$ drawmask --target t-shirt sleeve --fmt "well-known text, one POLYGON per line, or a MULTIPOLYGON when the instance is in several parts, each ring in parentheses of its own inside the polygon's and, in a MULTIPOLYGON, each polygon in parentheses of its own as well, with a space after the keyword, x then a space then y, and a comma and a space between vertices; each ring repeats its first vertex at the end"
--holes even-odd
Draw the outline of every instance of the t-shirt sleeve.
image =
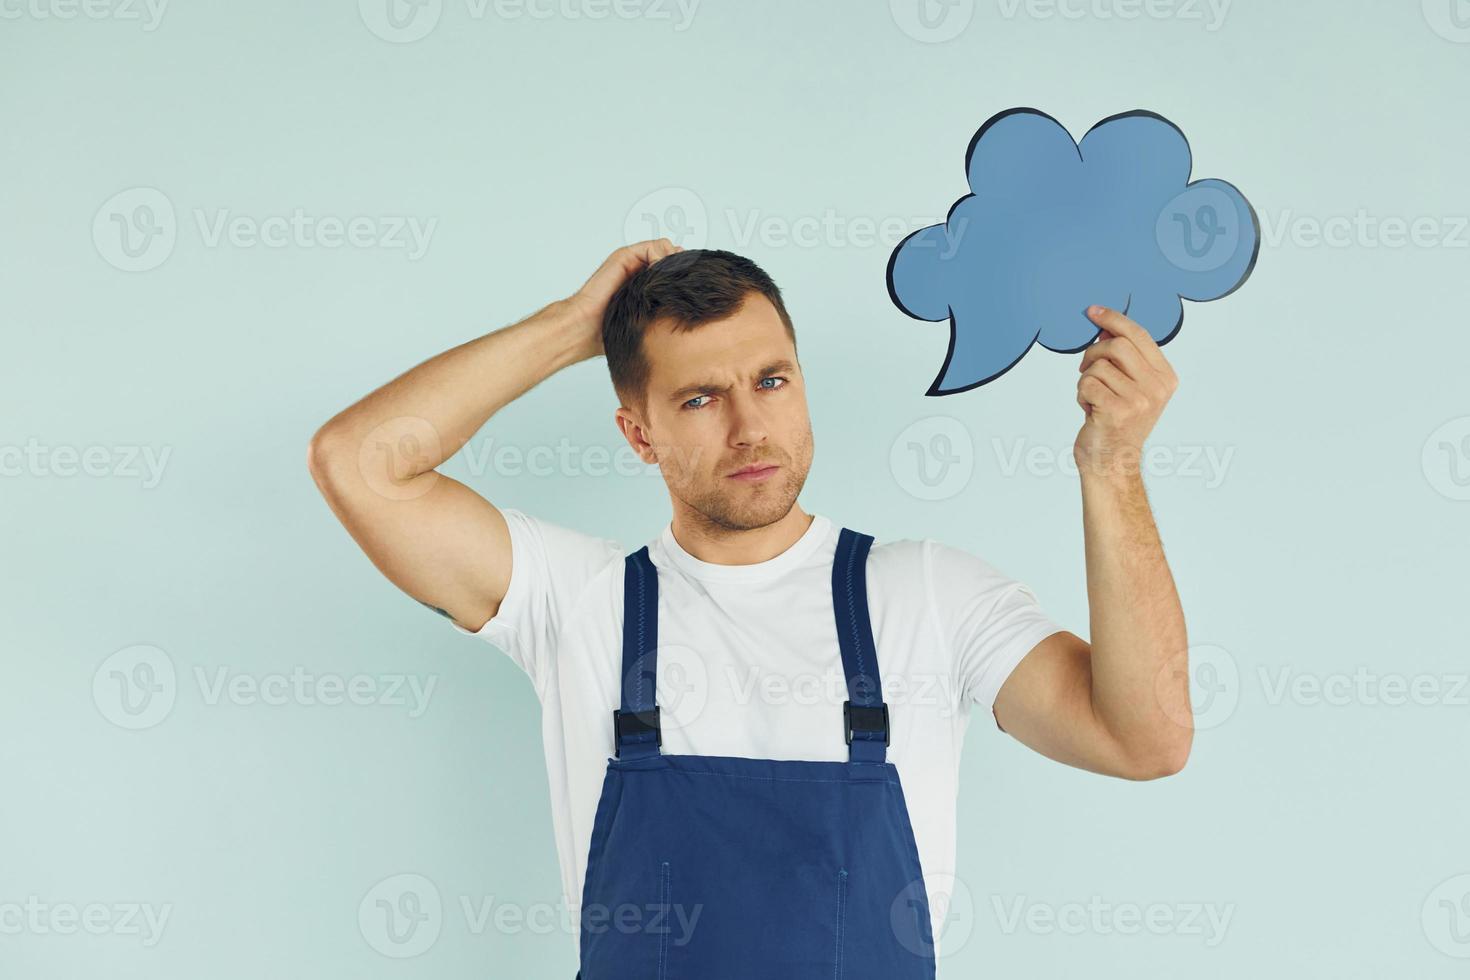
POLYGON ((564 618, 592 578, 612 562, 622 558, 622 546, 615 540, 589 535, 527 514, 515 508, 501 507, 501 512, 509 528, 513 563, 507 591, 495 615, 475 633, 450 621, 450 625, 461 633, 478 636, 503 650, 531 679, 539 694, 554 665, 559 632, 564 618))
POLYGON ((1044 611, 1028 586, 1011 579, 980 558, 965 551, 925 539, 926 574, 935 618, 941 636, 949 643, 958 691, 966 699, 989 711, 1009 674, 1039 642, 1062 629, 1044 611))

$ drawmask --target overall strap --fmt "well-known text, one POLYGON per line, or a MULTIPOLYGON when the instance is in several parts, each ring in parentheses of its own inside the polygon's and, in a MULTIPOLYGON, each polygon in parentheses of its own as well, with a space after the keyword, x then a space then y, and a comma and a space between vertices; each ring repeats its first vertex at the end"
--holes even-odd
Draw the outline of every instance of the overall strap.
POLYGON ((622 709, 613 711, 616 756, 624 759, 659 755, 661 743, 658 708, 656 703, 658 607, 657 572, 649 557, 649 548, 645 546, 625 559, 623 642, 620 680, 622 709))
POLYGON ((873 537, 844 527, 840 533, 832 570, 832 592, 837 631, 849 698, 844 704, 844 730, 850 753, 849 760, 855 762, 884 762, 889 741, 889 721, 887 705, 883 700, 876 650, 868 608, 865 568, 873 537))

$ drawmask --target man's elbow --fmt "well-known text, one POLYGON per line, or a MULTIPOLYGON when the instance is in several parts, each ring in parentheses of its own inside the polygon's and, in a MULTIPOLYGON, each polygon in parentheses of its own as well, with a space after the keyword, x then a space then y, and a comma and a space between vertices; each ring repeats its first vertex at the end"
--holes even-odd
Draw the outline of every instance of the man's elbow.
POLYGON ((1146 751, 1137 753, 1132 758, 1127 771, 1123 774, 1126 778, 1138 781, 1148 781, 1175 775, 1184 769, 1192 749, 1192 732, 1183 729, 1180 733, 1171 733, 1171 737, 1157 742, 1146 751))
POLYGON ((344 463, 346 451, 343 446, 343 440, 329 421, 316 431, 308 443, 306 458, 308 472, 324 495, 330 495, 331 489, 337 482, 337 477, 344 463))

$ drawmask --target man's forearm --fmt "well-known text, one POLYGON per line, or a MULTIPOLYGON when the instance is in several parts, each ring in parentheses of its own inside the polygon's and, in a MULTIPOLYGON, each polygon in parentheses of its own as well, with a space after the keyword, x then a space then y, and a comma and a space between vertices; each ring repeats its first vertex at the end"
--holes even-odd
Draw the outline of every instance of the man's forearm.
POLYGON ((1172 772, 1181 766, 1190 749, 1186 627, 1181 605, 1136 464, 1082 471, 1083 516, 1090 620, 1093 709, 1102 723, 1124 748, 1144 765, 1172 772))
POLYGON ((405 480, 440 465, 466 443, 494 413, 560 369, 597 353, 600 348, 592 326, 574 303, 558 300, 519 322, 439 354, 380 387, 329 420, 321 429, 321 440, 347 447, 362 447, 368 440, 394 447, 383 459, 392 461, 394 481, 405 480), (405 451, 398 444, 411 439, 413 451, 405 451))

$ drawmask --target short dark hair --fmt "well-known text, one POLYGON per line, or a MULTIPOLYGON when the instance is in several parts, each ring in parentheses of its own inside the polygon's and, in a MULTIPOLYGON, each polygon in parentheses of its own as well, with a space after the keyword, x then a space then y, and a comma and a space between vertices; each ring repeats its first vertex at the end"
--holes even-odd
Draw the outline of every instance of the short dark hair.
POLYGON ((603 346, 614 388, 620 397, 643 404, 650 370, 641 345, 646 328, 658 319, 669 319, 677 330, 690 329, 735 313, 751 293, 758 293, 772 302, 795 346, 795 331, 776 284, 755 262, 724 250, 690 249, 669 255, 632 275, 613 296, 605 311, 602 328, 603 346))

